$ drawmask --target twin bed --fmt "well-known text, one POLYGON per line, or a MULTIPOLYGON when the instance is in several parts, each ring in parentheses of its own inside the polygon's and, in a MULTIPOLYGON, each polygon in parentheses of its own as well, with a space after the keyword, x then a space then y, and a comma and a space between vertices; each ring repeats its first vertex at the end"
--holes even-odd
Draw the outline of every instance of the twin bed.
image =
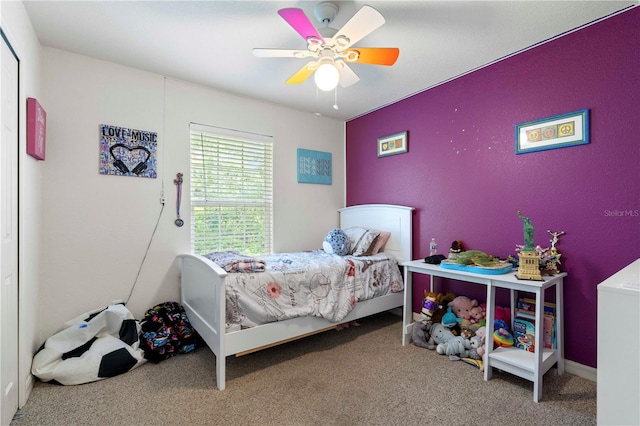
POLYGON ((412 207, 373 204, 347 207, 340 210, 340 229, 358 227, 388 232, 390 236, 380 253, 358 257, 330 255, 320 251, 264 256, 267 267, 264 272, 227 272, 217 263, 204 256, 185 254, 178 255, 177 259, 181 274, 181 296, 183 306, 192 325, 216 356, 216 384, 219 391, 225 388, 225 362, 227 356, 247 353, 334 328, 338 325, 403 306, 403 284, 398 265, 412 259, 412 207), (234 299, 248 300, 248 292, 258 296, 252 311, 246 306, 241 310, 234 303, 234 299), (340 273, 331 273, 345 269, 345 290, 339 290, 340 273), (302 263, 307 257, 314 266, 312 271, 302 263), (295 280, 307 285, 306 289, 297 289, 295 280), (297 308, 298 312, 287 314, 291 308, 297 308), (309 301, 309 307, 303 307, 304 302, 309 301))

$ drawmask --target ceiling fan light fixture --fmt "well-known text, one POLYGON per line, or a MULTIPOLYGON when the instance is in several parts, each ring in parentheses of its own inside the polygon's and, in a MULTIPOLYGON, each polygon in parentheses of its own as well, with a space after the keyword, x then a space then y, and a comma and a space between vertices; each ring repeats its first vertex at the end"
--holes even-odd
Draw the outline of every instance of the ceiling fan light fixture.
POLYGON ((330 91, 336 88, 339 82, 339 72, 332 61, 325 61, 320 64, 315 72, 314 76, 314 80, 318 88, 323 91, 330 91))

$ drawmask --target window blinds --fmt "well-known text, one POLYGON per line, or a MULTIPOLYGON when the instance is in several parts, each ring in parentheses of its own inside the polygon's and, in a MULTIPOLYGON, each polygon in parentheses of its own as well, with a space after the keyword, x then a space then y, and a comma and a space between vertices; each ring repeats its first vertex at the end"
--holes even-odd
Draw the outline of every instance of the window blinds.
POLYGON ((271 253, 272 247, 273 159, 273 137, 240 132, 195 124, 190 125, 191 163, 191 232, 192 252, 196 254, 204 254, 215 251, 235 250, 248 255, 271 253))

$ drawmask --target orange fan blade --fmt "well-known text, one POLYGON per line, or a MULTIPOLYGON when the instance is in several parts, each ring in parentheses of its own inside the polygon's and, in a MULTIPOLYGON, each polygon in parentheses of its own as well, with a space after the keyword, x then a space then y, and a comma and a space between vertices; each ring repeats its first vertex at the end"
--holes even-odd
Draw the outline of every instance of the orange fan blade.
POLYGON ((354 51, 358 53, 358 59, 354 62, 358 63, 390 66, 395 63, 399 55, 399 48, 352 48, 345 51, 347 55, 350 51, 354 51))
POLYGON ((302 83, 313 74, 315 70, 315 66, 312 66, 316 63, 312 61, 303 66, 303 67, 286 81, 287 84, 300 84, 302 83))

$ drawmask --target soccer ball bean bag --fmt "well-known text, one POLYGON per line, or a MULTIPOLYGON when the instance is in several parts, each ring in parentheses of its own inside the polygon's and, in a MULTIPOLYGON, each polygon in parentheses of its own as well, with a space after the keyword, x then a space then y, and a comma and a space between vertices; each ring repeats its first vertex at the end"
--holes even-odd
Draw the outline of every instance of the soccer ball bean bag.
POLYGON ((108 307, 83 319, 72 320, 69 327, 48 338, 42 348, 35 354, 32 364, 32 374, 45 382, 51 381, 64 385, 75 385, 99 380, 124 373, 146 362, 143 350, 139 347, 140 324, 123 304, 116 304, 108 307))

